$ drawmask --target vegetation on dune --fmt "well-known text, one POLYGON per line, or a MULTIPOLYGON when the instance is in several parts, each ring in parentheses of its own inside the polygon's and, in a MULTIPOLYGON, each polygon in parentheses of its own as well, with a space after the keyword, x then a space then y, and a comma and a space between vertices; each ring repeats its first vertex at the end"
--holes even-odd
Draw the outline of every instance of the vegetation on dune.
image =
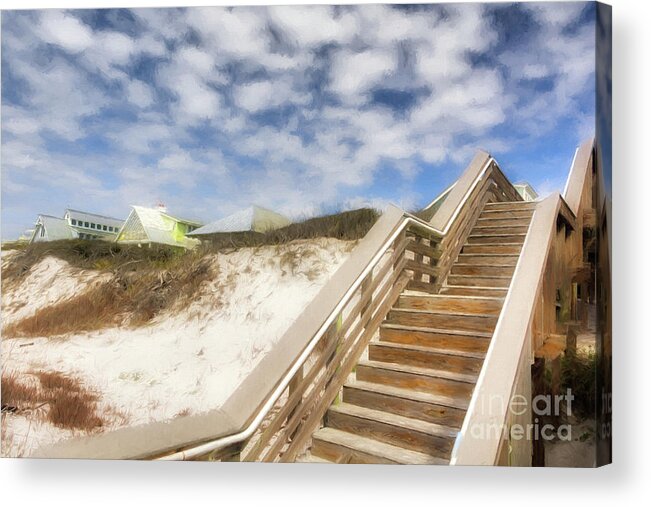
POLYGON ((285 227, 263 233, 251 232, 213 234, 206 237, 202 248, 211 251, 217 251, 227 248, 236 248, 286 244, 294 240, 324 238, 332 238, 344 240, 355 240, 363 238, 379 217, 378 211, 367 208, 343 212, 309 219, 291 224, 285 227))
POLYGON ((52 256, 65 261, 75 268, 126 272, 156 269, 172 268, 183 263, 182 258, 186 258, 194 253, 163 245, 154 245, 146 248, 142 248, 135 245, 122 245, 111 242, 83 240, 76 239, 37 243, 32 244, 13 255, 9 261, 4 264, 2 273, 3 281, 10 283, 17 281, 28 274, 31 268, 47 256, 52 256))
POLYGON ((215 276, 217 268, 210 263, 209 259, 191 253, 182 257, 177 256, 174 261, 164 261, 165 268, 158 267, 156 260, 147 260, 144 267, 136 268, 134 264, 125 263, 117 267, 112 277, 73 297, 42 308, 33 315, 9 324, 2 329, 5 336, 16 337, 54 336, 74 332, 91 331, 125 323, 133 326, 145 324, 162 312, 173 307, 177 302, 190 301, 197 292, 201 284, 215 276))
MULTIPOLYGON (((123 324, 135 326, 146 324, 162 312, 192 302, 201 285, 218 274, 218 268, 210 258, 211 254, 247 247, 258 247, 268 245, 284 245, 300 239, 333 238, 345 240, 355 240, 363 237, 378 219, 378 213, 370 209, 361 209, 310 219, 262 234, 253 232, 214 235, 194 250, 187 250, 161 245, 142 247, 100 241, 70 240, 33 244, 15 253, 3 265, 2 277, 5 290, 20 282, 38 262, 48 256, 59 258, 76 268, 109 272, 113 275, 73 297, 39 309, 35 314, 9 324, 3 328, 4 336, 11 337, 57 336, 71 332, 91 331, 123 324)), ((282 270, 294 273, 300 260, 296 251, 278 252, 282 270)), ((309 279, 315 278, 319 273, 306 273, 309 279)))
POLYGON ((58 428, 86 431, 96 430, 104 426, 105 422, 98 411, 98 396, 82 385, 78 379, 59 372, 38 372, 34 375, 19 374, 14 371, 2 373, 1 385, 2 393, 2 413, 28 413, 49 422, 58 428))

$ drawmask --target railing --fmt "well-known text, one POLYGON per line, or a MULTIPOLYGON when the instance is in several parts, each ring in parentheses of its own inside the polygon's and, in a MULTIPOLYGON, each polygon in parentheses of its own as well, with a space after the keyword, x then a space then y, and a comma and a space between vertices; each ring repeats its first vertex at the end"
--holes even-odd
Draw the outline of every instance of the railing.
POLYGON ((288 331, 291 336, 296 328, 303 335, 310 333, 311 327, 316 329, 310 341, 280 381, 246 430, 234 435, 165 456, 160 459, 236 459, 246 461, 291 461, 304 451, 328 406, 333 402, 347 377, 398 296, 412 277, 426 275, 433 284, 436 277, 436 262, 440 234, 428 224, 395 208, 387 211, 369 234, 371 240, 381 236, 387 237, 377 249, 361 249, 351 260, 362 269, 331 311, 326 311, 325 298, 336 301, 329 296, 330 287, 342 289, 339 280, 346 272, 338 273, 312 303, 326 319, 321 319, 308 309, 301 315, 300 322, 288 331), (361 254, 372 254, 367 262, 361 262, 361 254))
POLYGON ((331 404, 401 291, 406 287, 434 293, 444 280, 452 262, 485 202, 521 199, 489 154, 480 152, 455 184, 443 193, 438 210, 429 223, 392 206, 386 211, 345 262, 247 378, 218 410, 169 422, 124 429, 39 451, 39 456, 77 456, 121 459, 130 458, 283 461, 292 461, 309 446, 311 436, 331 404))
MULTIPOLYGON (((439 276, 436 283, 430 287, 430 292, 436 293, 445 281, 453 264, 465 243, 467 238, 486 202, 493 201, 520 201, 522 198, 504 175, 495 161, 489 154, 480 151, 474 158, 469 167, 454 186, 450 190, 449 194, 430 222, 435 228, 441 228, 444 236, 441 246, 441 255, 438 261, 439 276)), ((412 288, 423 290, 427 289, 412 283, 412 288)))
MULTIPOLYGON (((393 208, 386 212, 367 238, 386 237, 369 262, 362 262, 356 255, 346 263, 343 269, 354 266, 351 270, 360 272, 324 320, 306 311, 301 317, 299 329, 306 336, 315 322, 323 322, 294 364, 285 375, 247 430, 237 435, 171 454, 162 459, 194 459, 207 455, 212 459, 240 459, 246 461, 292 461, 309 447, 312 433, 317 429, 325 412, 338 395, 342 386, 404 287, 433 293, 441 283, 440 259, 444 256, 447 260, 457 256, 448 249, 460 249, 484 203, 488 201, 521 200, 520 196, 508 181, 489 154, 479 152, 458 182, 443 193, 445 200, 430 223, 393 208), (231 439, 240 443, 233 446, 231 439), (447 241, 447 249, 441 247, 447 241)), ((337 274, 323 290, 326 295, 330 292, 328 286, 347 287, 337 274)), ((319 294, 313 303, 321 309, 328 308, 328 302, 319 294)))
POLYGON ((532 441, 525 433, 532 421, 531 402, 531 366, 535 352, 548 337, 559 332, 556 304, 560 293, 566 299, 576 274, 583 266, 582 234, 583 214, 592 208, 593 178, 592 139, 582 145, 575 155, 563 198, 557 193, 539 202, 535 210, 520 256, 461 430, 451 456, 451 465, 531 465, 532 441), (517 435, 511 429, 520 424, 517 435))

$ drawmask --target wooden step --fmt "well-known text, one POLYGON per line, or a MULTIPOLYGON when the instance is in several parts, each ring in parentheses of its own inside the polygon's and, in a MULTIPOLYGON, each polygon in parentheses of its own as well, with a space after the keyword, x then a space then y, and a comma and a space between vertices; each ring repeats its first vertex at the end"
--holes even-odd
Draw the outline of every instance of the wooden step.
POLYGON ((326 415, 326 426, 335 429, 351 433, 355 435, 373 439, 388 444, 442 458, 449 458, 457 433, 455 429, 440 425, 391 413, 345 403, 341 403, 330 407, 326 415))
POLYGON ((475 286, 497 288, 508 288, 511 282, 512 276, 489 276, 467 275, 456 275, 450 274, 447 279, 447 281, 450 285, 465 286, 475 286))
POLYGON ((440 289, 441 294, 448 295, 478 296, 505 297, 508 290, 507 288, 487 287, 470 286, 448 285, 440 289))
POLYGON ((490 215, 486 218, 479 217, 475 225, 481 227, 488 227, 511 226, 524 226, 528 227, 531 221, 531 216, 521 217, 515 217, 495 218, 490 215))
POLYGON ((298 463, 324 464, 335 464, 328 460, 318 456, 316 456, 309 452, 308 452, 303 455, 298 457, 295 462, 298 463))
POLYGON ((521 218, 530 220, 533 215, 533 210, 492 210, 484 208, 479 216, 479 220, 484 219, 510 219, 521 218))
POLYGON ((503 225, 497 226, 489 225, 485 225, 477 223, 471 231, 471 235, 503 234, 526 234, 529 228, 529 224, 523 225, 503 225))
POLYGON ((464 244, 462 251, 463 254, 489 254, 493 255, 510 254, 519 254, 522 248, 522 243, 504 243, 480 244, 474 243, 476 244, 464 244))
POLYGON ((502 265, 498 264, 488 265, 481 265, 467 264, 460 262, 456 262, 451 269, 451 274, 466 275, 493 276, 512 276, 515 269, 515 265, 502 265))
POLYGON ((444 330, 411 326, 383 323, 380 328, 380 340, 382 341, 415 345, 437 348, 461 351, 482 353, 487 351, 493 333, 485 332, 473 332, 454 330, 444 330))
POLYGON ((523 244, 527 233, 515 234, 510 234, 471 234, 468 236, 466 245, 481 244, 523 244))
POLYGON ((512 201, 510 202, 489 202, 485 204, 485 210, 532 210, 536 208, 537 204, 536 202, 526 201, 512 201))
POLYGON ((387 316, 386 322, 411 326, 444 329, 475 331, 492 331, 497 321, 497 316, 493 314, 488 314, 440 312, 437 311, 405 308, 393 308, 387 316))
POLYGON ((369 343, 368 354, 369 360, 374 361, 407 365, 425 368, 472 374, 479 374, 485 354, 480 352, 461 351, 449 348, 440 348, 426 347, 410 344, 401 344, 385 341, 369 343))
POLYGON ((501 310, 503 303, 503 299, 499 298, 476 298, 464 296, 455 296, 437 295, 401 295, 396 303, 396 307, 401 308, 410 308, 454 313, 461 312, 485 314, 498 315, 501 310))
POLYGON ((372 439, 331 428, 322 428, 313 434, 311 453, 329 461, 341 463, 368 464, 424 464, 445 465, 449 464, 449 460, 431 456, 421 452, 413 451, 372 439))
POLYGON ((462 398, 458 399, 398 388, 387 385, 370 383, 357 380, 344 385, 342 398, 344 402, 372 409, 379 410, 439 424, 455 428, 460 428, 463 422, 468 405, 468 401, 462 398))
POLYGON ((356 379, 363 381, 390 385, 396 387, 453 397, 461 397, 469 399, 478 375, 466 374, 434 369, 365 360, 360 360, 356 368, 356 379))
POLYGON ((499 265, 506 266, 504 265, 516 266, 517 262, 519 258, 519 254, 507 254, 495 255, 486 253, 480 254, 463 253, 458 256, 457 261, 458 263, 468 265, 499 265))

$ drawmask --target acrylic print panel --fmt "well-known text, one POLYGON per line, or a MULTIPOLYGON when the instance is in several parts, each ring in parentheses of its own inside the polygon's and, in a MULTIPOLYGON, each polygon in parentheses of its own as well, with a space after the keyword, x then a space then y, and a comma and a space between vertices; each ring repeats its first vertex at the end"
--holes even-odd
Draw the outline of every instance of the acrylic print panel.
POLYGON ((172 460, 592 467, 610 462, 611 385, 610 216, 611 204, 610 7, 593 2, 533 3, 169 8, 3 11, 2 21, 2 456, 11 457, 172 460))

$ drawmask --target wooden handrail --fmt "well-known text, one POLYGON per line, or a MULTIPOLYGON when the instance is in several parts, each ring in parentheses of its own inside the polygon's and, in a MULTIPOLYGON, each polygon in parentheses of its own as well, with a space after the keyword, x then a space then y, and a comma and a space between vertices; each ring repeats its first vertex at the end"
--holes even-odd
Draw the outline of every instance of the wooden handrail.
MULTIPOLYGON (((508 183, 491 156, 481 151, 473 160, 458 182, 450 188, 444 204, 449 205, 443 212, 447 218, 436 219, 441 228, 403 211, 398 222, 392 214, 397 214, 393 208, 382 216, 385 223, 377 227, 378 235, 393 232, 378 251, 375 258, 367 262, 365 269, 361 271, 352 284, 344 284, 332 279, 324 288, 327 294, 329 284, 337 288, 350 287, 338 300, 338 305, 331 310, 321 326, 314 334, 309 344, 260 411, 255 419, 241 435, 242 440, 251 438, 264 417, 278 401, 296 374, 301 378, 296 390, 306 389, 309 382, 315 381, 317 373, 313 368, 308 376, 302 369, 307 358, 333 324, 364 279, 377 265, 381 257, 400 234, 409 230, 412 235, 421 235, 418 243, 412 240, 393 253, 401 258, 405 251, 414 251, 413 259, 404 262, 395 273, 392 283, 396 282, 403 269, 409 269, 417 279, 411 279, 414 288, 433 292, 440 279, 436 266, 441 251, 432 242, 439 242, 466 206, 472 206, 473 193, 487 173, 495 172, 508 183), (451 194, 457 189, 456 195, 451 194)), ((252 448, 244 451, 246 460, 277 459, 283 446, 275 432, 286 422, 285 433, 295 431, 300 418, 296 415, 307 411, 310 415, 307 421, 303 421, 301 431, 304 439, 293 440, 289 451, 285 450, 282 460, 294 456, 297 449, 311 433, 313 423, 320 420, 320 410, 325 410, 331 401, 326 394, 321 396, 318 409, 310 405, 302 411, 294 404, 300 396, 290 394, 286 401, 288 405, 270 425, 270 429, 252 448), (277 441, 263 458, 261 453, 274 435, 277 441), (289 421, 282 421, 289 411, 294 418, 289 421)), ((169 455, 165 459, 185 459, 195 457, 199 453, 214 452, 226 445, 214 442, 204 445, 201 449, 192 451, 185 450, 169 455)), ((307 308, 299 319, 306 320, 291 327, 288 333, 295 327, 301 330, 303 336, 311 334, 309 325, 323 320, 312 314, 307 308)), ((355 344, 355 350, 362 351, 372 333, 367 332, 356 342, 353 338, 345 342, 340 349, 347 350, 355 344)), ((311 304, 322 311, 333 306, 321 302, 321 292, 311 304)), ((509 182, 508 188, 500 190, 514 200, 521 199, 509 182)), ((385 313, 372 320, 371 332, 375 330, 390 307, 389 303, 385 313)), ((345 365, 336 366, 343 371, 354 365, 348 359, 345 365)), ((344 266, 360 265, 359 260, 349 259, 344 266)), ((360 324, 352 335, 366 328, 360 324)), ((384 288, 386 294, 393 294, 388 285, 384 288)), ((343 359, 337 356, 332 364, 336 364, 343 359)), ((368 236, 373 235, 375 226, 368 236)), ((343 332, 349 329, 343 325, 343 332)), ((327 378, 332 371, 326 371, 327 378)), ((403 279, 405 284, 411 280, 403 279)))
POLYGON ((516 200, 520 199, 491 156, 480 151, 451 190, 433 219, 428 222, 391 205, 348 258, 246 379, 225 402, 219 410, 166 423, 156 423, 144 427, 128 428, 66 444, 57 444, 38 453, 42 456, 78 456, 114 458, 208 459, 287 460, 297 455, 307 443, 312 432, 348 374, 402 290, 409 282, 421 290, 434 292, 445 273, 438 268, 442 258, 447 264, 458 243, 467 233, 472 214, 487 200, 516 200), (156 435, 149 439, 147 431, 156 431, 156 435))
POLYGON ((561 203, 560 194, 552 194, 536 207, 513 277, 476 385, 469 406, 465 419, 451 456, 451 465, 492 465, 496 463, 504 435, 506 419, 511 397, 523 360, 528 364, 530 351, 528 346, 529 330, 534 312, 534 305, 542 279, 552 239, 556 229, 556 220, 561 203))
POLYGON ((583 258, 582 233, 584 211, 594 207, 592 196, 595 189, 593 155, 594 143, 592 139, 582 144, 575 153, 563 197, 556 192, 537 204, 515 271, 461 429, 451 456, 451 465, 485 465, 504 464, 505 448, 509 463, 527 464, 531 457, 530 441, 520 446, 510 440, 510 425, 522 415, 513 412, 511 403, 515 395, 523 397, 529 406, 525 419, 531 416, 531 377, 530 366, 534 351, 541 345, 545 335, 556 332, 549 323, 555 319, 556 283, 571 284, 572 265, 581 263, 583 258))

